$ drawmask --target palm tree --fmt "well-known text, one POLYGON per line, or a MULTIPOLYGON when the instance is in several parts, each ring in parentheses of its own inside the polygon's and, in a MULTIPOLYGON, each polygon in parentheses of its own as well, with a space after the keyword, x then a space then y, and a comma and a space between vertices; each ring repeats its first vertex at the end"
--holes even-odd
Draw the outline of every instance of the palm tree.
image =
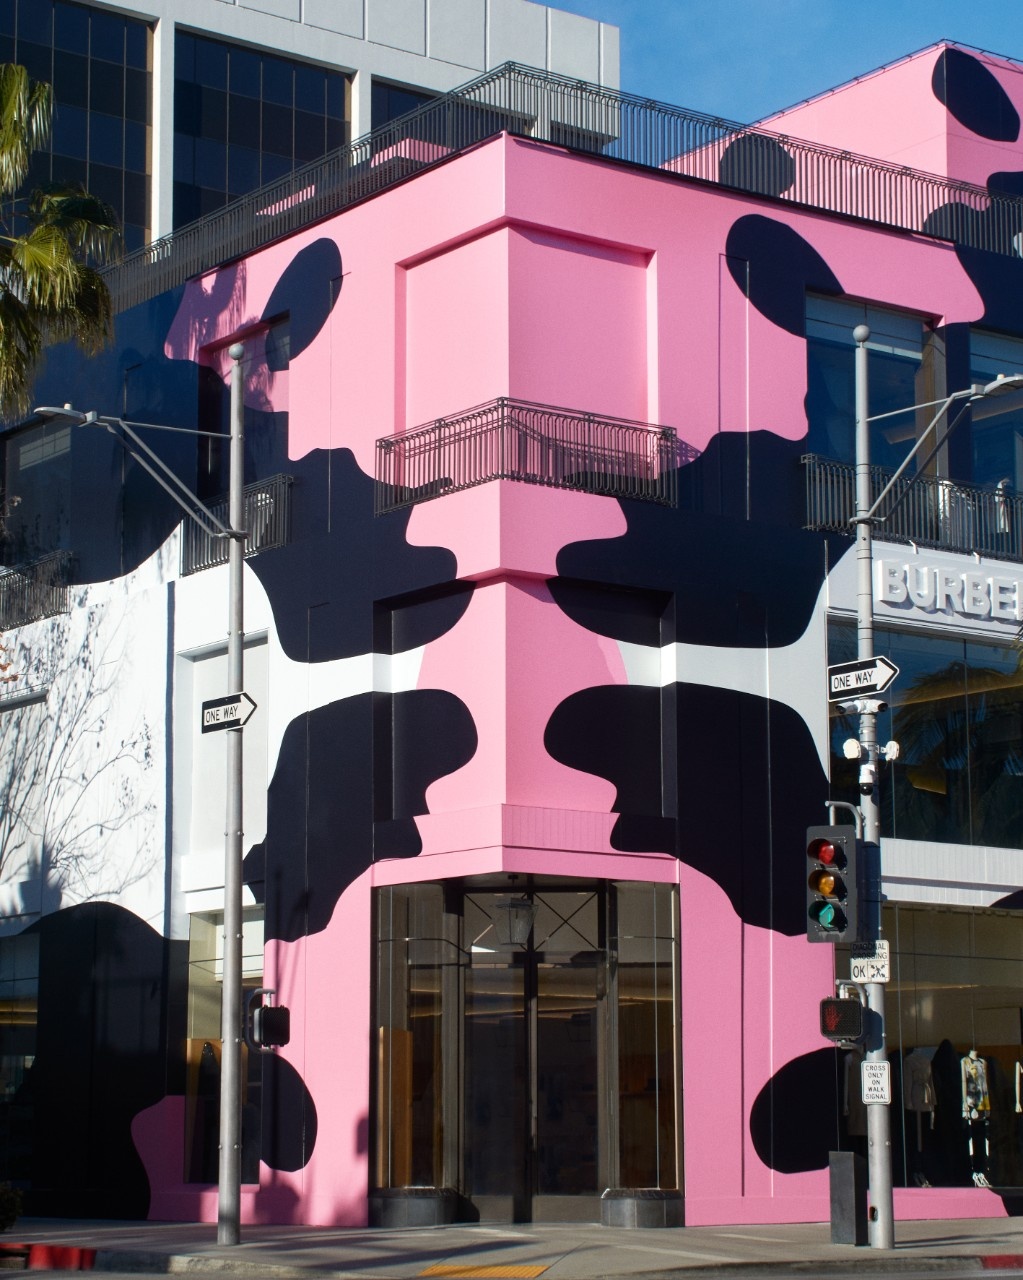
POLYGON ((0 63, 0 415, 24 412, 34 368, 46 344, 74 339, 90 354, 103 346, 111 336, 112 314, 109 292, 97 267, 111 258, 121 242, 115 211, 79 186, 53 185, 23 193, 31 153, 48 142, 53 106, 51 86, 31 80, 24 66, 0 63))

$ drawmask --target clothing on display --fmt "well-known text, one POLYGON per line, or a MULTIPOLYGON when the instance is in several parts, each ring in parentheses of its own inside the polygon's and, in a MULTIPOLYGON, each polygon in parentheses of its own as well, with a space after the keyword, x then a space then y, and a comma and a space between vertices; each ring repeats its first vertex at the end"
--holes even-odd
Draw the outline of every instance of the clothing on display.
POLYGON ((978 1055, 976 1049, 971 1049, 961 1060, 963 1117, 969 1122, 969 1137, 968 1141, 972 1179, 976 1186, 986 1187, 990 1185, 986 1176, 989 1153, 988 1122, 991 1108, 986 1061, 978 1055))

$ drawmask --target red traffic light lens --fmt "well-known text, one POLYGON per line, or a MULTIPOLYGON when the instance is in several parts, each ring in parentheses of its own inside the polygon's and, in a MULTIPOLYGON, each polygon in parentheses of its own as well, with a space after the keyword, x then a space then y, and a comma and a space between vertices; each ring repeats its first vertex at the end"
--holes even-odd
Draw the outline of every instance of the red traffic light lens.
POLYGON ((831 841, 824 838, 819 838, 812 841, 807 847, 807 855, 809 859, 820 862, 826 865, 835 865, 839 860, 839 851, 831 841))

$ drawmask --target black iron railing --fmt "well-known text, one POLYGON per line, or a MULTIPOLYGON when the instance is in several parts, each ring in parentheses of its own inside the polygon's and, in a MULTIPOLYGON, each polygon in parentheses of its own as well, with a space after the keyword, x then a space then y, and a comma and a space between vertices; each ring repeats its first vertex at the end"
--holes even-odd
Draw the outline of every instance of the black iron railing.
POLYGON ((376 513, 380 514, 497 479, 503 479, 677 506, 677 467, 697 457, 699 452, 678 440, 675 430, 505 398, 498 399, 405 433, 377 440, 376 513))
MULTIPOLYGON (((1023 497, 998 487, 986 488, 965 486, 932 476, 921 476, 911 483, 908 476, 897 482, 878 514, 882 517, 873 529, 878 540, 913 544, 963 553, 975 553, 1023 562, 1023 497)), ((837 462, 814 455, 803 456, 806 478, 806 529, 831 530, 854 536, 851 520, 855 511, 855 466, 837 462)), ((871 492, 876 498, 894 473, 884 467, 871 467, 871 492)))
POLYGON ((45 618, 68 613, 70 608, 69 585, 72 553, 61 551, 44 556, 33 562, 15 567, 0 568, 0 631, 45 618))
MULTIPOLYGON (((244 526, 248 535, 245 545, 246 558, 268 549, 286 545, 290 537, 290 491, 293 477, 278 475, 245 487, 244 494, 244 526)), ((195 522, 188 520, 183 525, 181 572, 185 575, 228 562, 228 538, 215 538, 204 532, 195 522)), ((223 499, 209 506, 214 515, 226 525, 229 517, 228 500, 223 499)))
POLYGON ((189 279, 346 208, 503 131, 687 179, 696 179, 799 205, 937 237, 1002 254, 1018 256, 1023 223, 1023 199, 992 194, 982 188, 525 67, 509 63, 253 193, 133 253, 105 273, 118 311, 185 283, 189 279))

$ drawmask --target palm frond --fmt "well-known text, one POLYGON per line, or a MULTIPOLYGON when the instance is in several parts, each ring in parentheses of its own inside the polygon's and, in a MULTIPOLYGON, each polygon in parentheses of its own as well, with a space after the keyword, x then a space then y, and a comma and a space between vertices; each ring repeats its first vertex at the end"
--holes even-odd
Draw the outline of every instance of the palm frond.
POLYGON ((12 195, 25 179, 31 153, 48 142, 52 113, 52 90, 49 85, 32 81, 26 69, 16 64, 0 63, 0 193, 12 195))
POLYGON ((42 351, 43 337, 31 308, 7 289, 0 288, 0 403, 7 413, 24 412, 28 406, 28 382, 31 371, 42 351))
POLYGON ((32 81, 25 67, 0 63, 0 201, 5 219, 24 209, 29 229, 22 235, 0 233, 0 412, 11 414, 26 408, 33 369, 47 343, 72 339, 91 354, 108 342, 112 331, 112 306, 106 285, 93 264, 107 262, 120 250, 120 230, 114 210, 79 186, 50 185, 27 196, 21 191, 32 152, 48 141, 53 101, 50 86, 32 81))
POLYGON ((108 204, 87 192, 84 187, 54 184, 32 191, 29 208, 30 216, 35 224, 53 227, 61 231, 73 247, 97 262, 107 263, 119 252, 121 245, 121 231, 116 213, 108 204))

